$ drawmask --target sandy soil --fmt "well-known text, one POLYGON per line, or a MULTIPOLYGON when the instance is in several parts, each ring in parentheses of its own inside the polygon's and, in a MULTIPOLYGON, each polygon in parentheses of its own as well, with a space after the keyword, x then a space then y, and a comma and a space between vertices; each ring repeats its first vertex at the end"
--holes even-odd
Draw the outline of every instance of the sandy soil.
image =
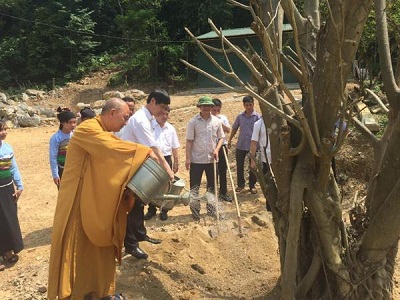
MULTIPOLYGON (((164 222, 157 218, 146 222, 149 235, 164 240, 159 246, 143 242, 140 247, 149 254, 148 260, 138 260, 130 256, 125 256, 117 272, 117 290, 132 299, 177 299, 181 300, 208 299, 279 299, 279 258, 276 238, 270 215, 265 209, 265 199, 262 194, 251 195, 247 190, 238 195, 243 233, 243 237, 239 236, 237 211, 234 204, 222 203, 220 210, 221 219, 217 222, 205 214, 205 203, 202 203, 201 220, 196 223, 192 218, 188 206, 176 206, 169 214, 170 218, 164 222)), ((20 253, 20 260, 15 266, 9 266, 4 272, 0 272, 0 299, 46 299, 46 291, 51 231, 57 195, 57 190, 52 180, 48 160, 48 142, 51 135, 57 130, 57 125, 48 127, 17 129, 9 130, 8 140, 13 146, 25 186, 25 190, 19 201, 19 217, 26 248, 20 253)), ((170 122, 176 127, 182 145, 180 159, 180 169, 177 175, 188 183, 188 173, 184 167, 184 139, 187 122, 198 110, 194 105, 200 95, 186 93, 172 94, 172 109, 170 122)), ((362 156, 358 157, 355 163, 350 158, 354 150, 351 146, 344 149, 345 157, 338 160, 338 167, 347 176, 344 190, 347 198, 351 198, 352 194, 348 188, 365 190, 364 181, 368 174, 368 170, 362 162, 362 156), (358 163, 360 176, 354 176, 353 165, 358 163)), ((98 99, 99 90, 105 91, 104 80, 90 86, 90 82, 67 87, 59 98, 53 99, 53 105, 83 102, 87 103, 98 99)), ((233 123, 235 116, 242 110, 241 95, 227 93, 216 95, 224 102, 223 111, 233 123)), ((230 152, 230 165, 235 179, 235 162, 230 152)), ((395 298, 399 298, 396 278, 395 283, 395 298)))

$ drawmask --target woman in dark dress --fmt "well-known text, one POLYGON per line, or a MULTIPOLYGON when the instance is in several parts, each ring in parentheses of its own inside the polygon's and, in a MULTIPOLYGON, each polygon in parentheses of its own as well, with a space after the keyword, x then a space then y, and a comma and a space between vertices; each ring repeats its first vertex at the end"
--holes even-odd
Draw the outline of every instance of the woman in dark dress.
MULTIPOLYGON (((17 202, 23 190, 23 185, 11 145, 3 141, 7 135, 7 126, 4 121, 0 121, 0 254, 3 258, 3 263, 16 263, 19 258, 17 254, 19 252, 23 249, 23 242, 17 212, 17 202)), ((0 270, 4 270, 4 265, 0 265, 0 270)))

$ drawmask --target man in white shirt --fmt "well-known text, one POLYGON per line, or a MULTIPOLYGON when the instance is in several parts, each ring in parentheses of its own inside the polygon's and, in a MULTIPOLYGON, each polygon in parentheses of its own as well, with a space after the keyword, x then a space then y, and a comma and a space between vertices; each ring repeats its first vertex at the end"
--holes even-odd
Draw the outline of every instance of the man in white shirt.
MULTIPOLYGON (((270 148, 269 137, 266 131, 265 124, 263 118, 261 118, 254 123, 253 131, 251 139, 250 148, 250 153, 252 157, 256 157, 256 152, 259 144, 260 152, 262 153, 260 154, 263 168, 262 169, 264 176, 271 172, 270 166, 271 160, 271 152, 270 148)), ((256 162, 251 158, 251 169, 256 169, 256 162)), ((267 200, 266 206, 267 210, 271 211, 270 205, 267 200)))
MULTIPOLYGON (((178 171, 179 163, 179 157, 178 152, 180 145, 176 131, 172 124, 166 121, 169 119, 170 108, 168 107, 157 116, 155 120, 153 120, 153 126, 156 142, 158 147, 162 153, 165 159, 175 174, 178 171)), ((157 209, 155 205, 149 202, 148 210, 144 217, 145 220, 148 220, 155 216, 157 209)), ((160 220, 164 221, 168 219, 168 209, 162 208, 160 214, 160 220)))
MULTIPOLYGON (((225 158, 224 152, 225 150, 226 156, 228 152, 226 136, 223 140, 223 144, 219 151, 218 171, 219 183, 220 187, 219 192, 219 198, 224 201, 232 202, 232 198, 227 195, 227 162, 225 158)), ((228 118, 220 113, 221 112, 222 104, 221 100, 214 98, 212 100, 215 105, 212 109, 212 114, 217 117, 221 121, 223 130, 225 134, 227 136, 231 129, 228 118)))
MULTIPOLYGON (((146 105, 132 115, 124 129, 121 139, 145 145, 150 147, 159 160, 160 163, 167 172, 172 181, 174 175, 170 167, 158 147, 156 143, 152 125, 153 116, 157 116, 161 112, 167 108, 170 103, 170 96, 163 90, 155 90, 148 96, 146 105)), ((139 248, 139 241, 147 241, 154 244, 159 244, 161 241, 147 236, 147 231, 144 225, 144 204, 140 199, 136 198, 134 206, 130 213, 128 215, 126 236, 124 243, 126 252, 139 259, 146 259, 148 256, 143 250, 139 248)))
MULTIPOLYGON (((132 97, 127 96, 122 98, 122 100, 128 105, 130 112, 130 116, 131 116, 135 113, 136 107, 136 101, 132 97)), ((119 131, 114 133, 116 137, 122 138, 122 135, 124 131, 126 126, 125 126, 119 131)))

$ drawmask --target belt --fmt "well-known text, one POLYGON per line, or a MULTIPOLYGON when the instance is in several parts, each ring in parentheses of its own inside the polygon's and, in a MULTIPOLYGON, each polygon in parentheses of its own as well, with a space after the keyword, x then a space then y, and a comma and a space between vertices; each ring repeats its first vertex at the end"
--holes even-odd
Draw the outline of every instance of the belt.
POLYGON ((10 182, 4 185, 1 185, 0 188, 2 188, 10 185, 13 184, 13 181, 10 181, 10 182))

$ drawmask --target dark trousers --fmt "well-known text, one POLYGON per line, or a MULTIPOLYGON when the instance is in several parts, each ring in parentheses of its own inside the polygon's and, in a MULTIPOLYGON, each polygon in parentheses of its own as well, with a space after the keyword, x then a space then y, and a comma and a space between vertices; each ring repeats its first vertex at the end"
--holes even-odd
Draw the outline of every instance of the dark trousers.
POLYGON ((58 166, 58 171, 59 177, 61 180, 63 173, 64 167, 62 167, 58 166))
MULTIPOLYGON (((153 214, 155 215, 157 210, 157 207, 151 203, 149 203, 148 206, 148 213, 153 214)), ((172 168, 172 159, 171 155, 167 156, 164 156, 165 159, 170 167, 172 168)), ((162 211, 166 213, 167 211, 168 213, 168 209, 164 209, 163 207, 162 211)))
POLYGON ((214 190, 214 172, 213 163, 203 164, 191 163, 190 166, 190 190, 196 195, 198 195, 200 186, 201 184, 201 180, 203 173, 204 171, 206 175, 207 185, 207 191, 209 191, 213 192, 214 190))
MULTIPOLYGON (((236 156, 237 172, 237 183, 238 187, 244 188, 245 187, 244 168, 245 159, 249 151, 244 150, 236 149, 235 158, 236 156)), ((252 172, 250 170, 250 165, 249 168, 249 186, 250 188, 254 188, 257 180, 256 175, 252 172)), ((250 164, 250 158, 249 160, 249 166, 250 164)))
MULTIPOLYGON (((265 177, 267 177, 271 178, 271 176, 272 176, 270 167, 269 163, 264 163, 264 162, 262 163, 263 167, 263 173, 265 177)), ((267 211, 271 211, 271 207, 269 203, 268 204, 268 199, 265 200, 267 200, 266 203, 266 207, 267 211)))
POLYGON ((268 163, 263 162, 262 165, 263 165, 263 169, 261 170, 263 170, 263 174, 266 175, 269 171, 270 173, 270 167, 268 163))
POLYGON ((134 247, 138 247, 139 241, 144 241, 147 234, 147 231, 144 225, 144 203, 137 197, 136 197, 134 205, 127 217, 127 223, 126 234, 125 238, 124 243, 125 248, 130 250, 134 248, 134 247))
POLYGON ((9 183, 13 182, 11 177, 7 178, 0 178, 0 185, 8 185, 0 188, 0 255, 4 255, 7 251, 12 251, 16 253, 20 252, 24 247, 20 226, 18 218, 18 211, 17 204, 13 195, 15 192, 14 185, 9 183))
MULTIPOLYGON (((64 167, 62 167, 58 166, 58 172, 60 180, 61 182, 62 175, 63 173, 64 167)), ((58 184, 57 188, 59 191, 60 186, 58 184)))
MULTIPOLYGON (((204 164, 190 163, 190 189, 194 196, 198 196, 201 183, 201 179, 204 171, 206 175, 207 185, 207 191, 214 192, 214 168, 213 163, 204 164)), ((200 210, 200 200, 192 202, 190 206, 193 215, 199 216, 200 210)), ((215 214, 215 209, 213 205, 207 202, 206 206, 207 212, 211 215, 215 214)))
POLYGON ((227 155, 227 148, 224 144, 220 149, 219 152, 218 171, 219 186, 220 186, 219 192, 222 196, 227 194, 227 162, 225 158, 224 152, 224 148, 227 155))

